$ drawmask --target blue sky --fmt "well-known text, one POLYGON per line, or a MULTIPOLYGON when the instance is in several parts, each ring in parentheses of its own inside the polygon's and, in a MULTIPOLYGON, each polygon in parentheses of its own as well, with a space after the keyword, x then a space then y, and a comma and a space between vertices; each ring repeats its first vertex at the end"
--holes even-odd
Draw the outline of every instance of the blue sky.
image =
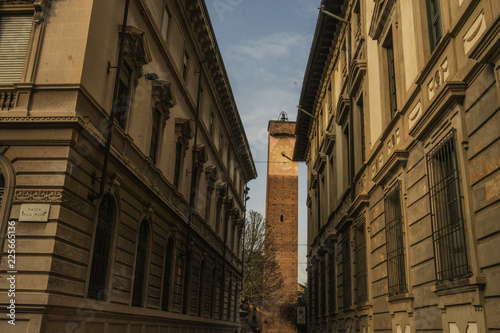
MULTIPOLYGON (((277 120, 280 112, 285 110, 290 120, 295 120, 305 70, 315 28, 320 0, 205 0, 237 105, 256 164, 259 178, 249 183, 251 197, 246 208, 256 210, 265 216, 266 177, 267 167, 267 128, 269 120, 277 120)), ((306 167, 302 161, 299 165, 299 244, 306 244, 306 167)), ((305 263, 307 246, 299 245, 299 282, 306 282, 305 263)))

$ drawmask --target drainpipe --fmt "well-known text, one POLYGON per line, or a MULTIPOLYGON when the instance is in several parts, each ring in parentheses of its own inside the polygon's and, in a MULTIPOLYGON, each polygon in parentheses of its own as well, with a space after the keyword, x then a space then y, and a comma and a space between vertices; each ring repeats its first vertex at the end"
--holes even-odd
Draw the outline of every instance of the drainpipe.
MULTIPOLYGON (((228 232, 229 214, 229 185, 230 179, 229 170, 227 170, 226 179, 226 197, 225 208, 224 231, 224 236, 223 259, 223 272, 222 277, 224 285, 225 287, 226 267, 226 252, 228 232)), ((228 161, 230 161, 230 145, 228 142, 228 161)), ((223 312, 221 309, 220 314, 220 318, 221 320, 223 316, 223 312)), ((229 305, 228 308, 229 310, 229 305)))
POLYGON ((103 195, 106 182, 108 165, 109 161, 112 137, 115 128, 114 123, 116 116, 117 103, 119 98, 118 94, 120 77, 120 71, 123 60, 123 54, 127 21, 129 4, 131 0, 126 0, 122 24, 122 30, 119 39, 119 48, 117 64, 117 70, 115 77, 113 96, 111 112, 107 124, 107 139, 105 147, 105 153, 102 171, 100 187, 99 193, 93 192, 89 192, 87 196, 88 200, 91 202, 102 197, 103 195))

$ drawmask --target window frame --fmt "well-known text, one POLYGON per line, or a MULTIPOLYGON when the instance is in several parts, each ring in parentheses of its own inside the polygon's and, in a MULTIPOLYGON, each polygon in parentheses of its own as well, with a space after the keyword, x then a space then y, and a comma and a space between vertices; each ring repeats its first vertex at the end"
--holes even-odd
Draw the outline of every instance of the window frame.
POLYGON ((161 296, 160 305, 160 310, 165 311, 171 311, 172 288, 173 278, 172 279, 173 274, 176 256, 175 245, 175 239, 171 235, 167 241, 164 258, 163 276, 161 296), (169 254, 170 247, 172 248, 169 254))
POLYGON ((427 19, 430 48, 431 54, 435 50, 443 36, 443 29, 442 22, 441 7, 440 0, 426 0, 427 19), (435 6, 430 2, 434 2, 438 6, 435 6), (439 28, 439 31, 436 30, 436 24, 439 28), (433 9, 437 9, 436 13, 433 9))
POLYGON ((402 199, 402 183, 398 179, 389 189, 384 196, 386 244, 387 262, 388 292, 389 296, 403 294, 408 292, 408 286, 406 270, 406 256, 407 252, 405 244, 405 230, 403 210, 402 199), (395 233, 391 233, 393 229, 395 233))
POLYGON ((347 230, 343 240, 341 244, 342 250, 342 262, 341 260, 342 268, 342 279, 343 283, 342 287, 343 291, 343 311, 349 311, 352 304, 352 292, 351 269, 351 264, 350 241, 351 243, 350 236, 350 230, 347 230))
POLYGON ((150 223, 147 219, 143 219, 139 227, 136 244, 134 272, 134 277, 132 282, 131 305, 135 307, 144 307, 147 302, 148 294, 147 295, 148 288, 149 258, 151 239, 151 228, 150 223), (138 273, 142 273, 142 280, 139 284, 137 280, 138 276, 138 273), (144 258, 140 256, 142 250, 144 250, 144 258), (141 248, 141 241, 145 241, 143 246, 141 248), (142 272, 137 268, 142 266, 142 272), (144 239, 140 236, 146 237, 144 239), (140 294, 136 294, 137 291, 140 294))
POLYGON ((110 281, 110 277, 111 267, 113 259, 111 254, 113 250, 114 239, 117 217, 117 206, 115 200, 111 194, 107 194, 102 197, 100 201, 96 219, 96 226, 94 230, 92 244, 92 256, 89 261, 90 265, 88 281, 86 291, 87 291, 86 298, 104 302, 108 301, 108 288, 110 281), (96 248, 99 237, 99 228, 102 227, 101 216, 104 203, 110 203, 110 208, 111 217, 105 217, 110 219, 109 236, 107 242, 103 242, 107 245, 107 250, 103 281, 101 286, 103 292, 100 298, 99 296, 99 291, 91 295, 91 290, 93 277, 93 273, 99 267, 94 267, 94 263, 96 259, 96 248))
POLYGON ((362 304, 368 301, 369 297, 368 292, 368 280, 367 257, 367 246, 365 230, 366 221, 364 217, 358 226, 355 229, 355 246, 354 253, 355 251, 356 269, 356 277, 355 281, 356 289, 355 304, 362 304))
POLYGON ((436 278, 437 284, 446 281, 459 279, 471 276, 471 272, 467 250, 466 227, 464 209, 462 202, 461 186, 460 181, 460 172, 458 162, 458 146, 456 143, 456 131, 453 127, 449 132, 442 137, 426 155, 426 159, 429 189, 429 194, 434 255, 436 278), (444 247, 457 242, 462 242, 462 249, 457 250, 453 247, 451 256, 447 251, 448 262, 447 264, 442 252, 444 247), (446 191, 444 200, 448 200, 445 205, 438 210, 437 205, 436 198, 442 191, 446 191), (451 158, 446 162, 442 161, 437 165, 432 162, 438 158, 451 158), (437 179, 436 175, 437 171, 446 172, 441 179, 437 179), (453 223, 449 223, 453 214, 457 217, 453 223), (441 218, 445 217, 447 221, 443 222, 438 220, 437 215, 441 218), (461 264, 456 265, 452 261, 461 261, 461 264), (442 188, 438 188, 443 182, 447 183, 442 188), (452 205, 455 207, 454 212, 450 212, 452 205), (445 239, 444 244, 439 243, 443 239, 445 239), (445 169, 453 167, 451 171, 445 169), (446 170, 437 170, 441 167, 446 170), (448 189, 451 184, 452 190, 448 189), (454 257, 458 254, 459 258, 454 257))
POLYGON ((155 165, 158 162, 160 149, 159 148, 161 137, 161 133, 163 128, 162 125, 162 114, 160 110, 155 106, 152 111, 152 117, 151 134, 150 143, 149 156, 155 165), (157 128, 155 130, 155 124, 157 128))
POLYGON ((169 28, 172 16, 166 2, 165 1, 163 8, 163 12, 160 30, 160 34, 164 41, 166 42, 168 39, 168 35, 170 30, 169 28), (167 17, 166 21, 165 17, 167 17))

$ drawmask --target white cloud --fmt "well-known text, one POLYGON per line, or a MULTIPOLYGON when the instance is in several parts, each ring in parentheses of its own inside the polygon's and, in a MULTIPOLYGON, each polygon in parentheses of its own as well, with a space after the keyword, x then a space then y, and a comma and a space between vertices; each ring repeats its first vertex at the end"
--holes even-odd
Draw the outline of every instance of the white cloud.
POLYGON ((228 49, 228 54, 229 58, 236 57, 242 60, 264 60, 269 61, 278 58, 288 57, 291 51, 296 47, 302 47, 304 43, 307 43, 307 38, 302 35, 294 35, 283 32, 279 32, 254 40, 249 40, 239 44, 230 46, 228 49))

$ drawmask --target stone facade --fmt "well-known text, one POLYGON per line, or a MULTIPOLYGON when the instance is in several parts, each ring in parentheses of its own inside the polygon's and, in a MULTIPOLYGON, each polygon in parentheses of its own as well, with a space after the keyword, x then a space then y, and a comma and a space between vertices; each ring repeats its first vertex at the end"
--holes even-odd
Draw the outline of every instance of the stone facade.
MULTIPOLYGON (((298 238, 298 163, 291 160, 295 143, 295 122, 284 121, 270 121, 268 128, 268 161, 266 207, 266 247, 268 242, 272 244, 276 252, 275 256, 284 279, 282 291, 282 301, 291 302, 297 299, 298 238)), ((295 332, 296 330, 285 323, 279 321, 276 313, 279 304, 274 304, 274 309, 264 309, 262 332, 295 332)))
POLYGON ((33 332, 213 332, 233 332, 239 328, 238 310, 241 279, 241 232, 245 183, 256 177, 256 170, 216 42, 204 1, 149 0, 69 1, 4 1, 0 2, 0 208, 1 236, 0 331, 33 332), (7 292, 11 287, 4 272, 15 269, 15 327, 9 324, 6 307, 14 298, 7 292), (15 265, 8 255, 12 245, 10 234, 15 233, 15 265), (111 115, 115 117, 111 140, 107 125, 111 115), (107 172, 102 171, 109 141, 107 172))
POLYGON ((297 123, 294 159, 306 161, 308 168, 308 281, 310 301, 308 312, 308 332, 406 332, 430 331, 450 333, 488 332, 500 329, 500 283, 498 277, 500 258, 498 249, 500 186, 499 96, 500 90, 500 7, 497 2, 488 0, 369 1, 365 0, 325 1, 324 10, 346 19, 347 24, 320 13, 301 94, 297 123))

